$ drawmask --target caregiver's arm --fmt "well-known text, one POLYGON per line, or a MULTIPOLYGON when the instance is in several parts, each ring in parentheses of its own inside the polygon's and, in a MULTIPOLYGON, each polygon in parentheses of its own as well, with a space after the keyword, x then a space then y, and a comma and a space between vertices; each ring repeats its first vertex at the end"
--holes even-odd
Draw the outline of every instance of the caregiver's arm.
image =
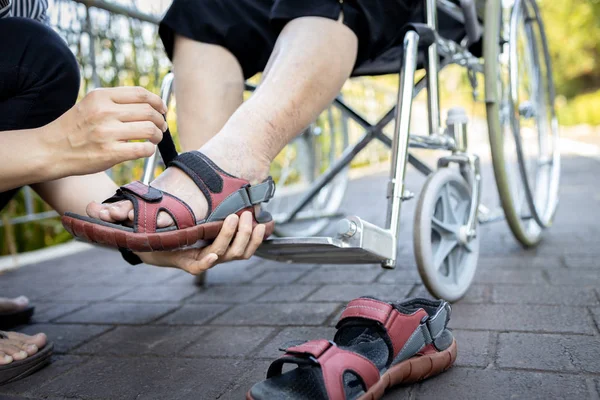
POLYGON ((148 156, 154 153, 156 144, 161 140, 166 124, 162 115, 167 110, 160 97, 142 88, 136 87, 120 87, 122 88, 99 89, 91 92, 80 102, 52 123, 36 129, 0 132, 0 159, 2 163, 0 170, 0 192, 30 184, 55 180, 66 176, 91 174, 105 170, 121 162, 148 156), (145 140, 141 142, 131 142, 131 140, 145 140))

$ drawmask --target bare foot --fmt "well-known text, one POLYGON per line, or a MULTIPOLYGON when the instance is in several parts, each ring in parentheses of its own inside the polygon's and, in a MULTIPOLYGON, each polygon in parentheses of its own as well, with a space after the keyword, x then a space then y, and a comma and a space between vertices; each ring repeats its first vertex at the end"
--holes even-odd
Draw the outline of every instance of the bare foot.
POLYGON ((28 298, 24 296, 20 296, 12 299, 8 298, 0 297, 0 313, 6 313, 15 312, 27 308, 29 304, 28 298))
MULTIPOLYGON (((208 214, 208 204, 204 195, 189 176, 177 168, 168 168, 152 182, 151 186, 176 196, 188 204, 194 212, 197 220, 203 219, 208 214)), ((222 169, 230 174, 247 180, 252 184, 260 182, 267 177, 269 166, 268 160, 258 161, 260 157, 249 155, 233 155, 232 149, 213 150, 213 151, 202 149, 203 153, 222 169)), ((134 221, 133 207, 131 201, 121 201, 110 204, 101 204, 94 202, 89 204, 86 211, 90 217, 100 219, 107 222, 122 222, 127 220, 134 221)), ((158 214, 157 227, 162 228, 173 225, 174 221, 169 214, 162 212, 158 214)))
POLYGON ((0 332, 0 365, 4 365, 9 364, 14 361, 22 360, 35 354, 47 344, 47 337, 43 332, 32 336, 14 332, 0 332))

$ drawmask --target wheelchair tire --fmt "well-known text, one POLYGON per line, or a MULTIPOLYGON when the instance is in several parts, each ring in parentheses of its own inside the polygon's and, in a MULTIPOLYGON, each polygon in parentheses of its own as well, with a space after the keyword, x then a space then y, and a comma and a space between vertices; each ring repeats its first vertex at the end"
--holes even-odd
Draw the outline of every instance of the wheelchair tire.
POLYGON ((479 236, 467 241, 462 230, 468 220, 471 201, 471 189, 463 177, 457 172, 449 168, 442 168, 429 176, 424 185, 420 195, 415 213, 414 226, 414 238, 413 243, 415 256, 420 276, 429 292, 434 296, 452 302, 457 301, 465 295, 469 288, 475 275, 479 253, 479 236))
POLYGON ((516 239, 525 247, 535 246, 541 240, 543 229, 551 225, 557 207, 560 170, 560 153, 558 143, 558 125, 554 106, 555 94, 549 53, 540 12, 534 0, 515 0, 507 6, 506 1, 494 0, 486 3, 484 46, 487 116, 493 164, 497 187, 507 222, 516 239))

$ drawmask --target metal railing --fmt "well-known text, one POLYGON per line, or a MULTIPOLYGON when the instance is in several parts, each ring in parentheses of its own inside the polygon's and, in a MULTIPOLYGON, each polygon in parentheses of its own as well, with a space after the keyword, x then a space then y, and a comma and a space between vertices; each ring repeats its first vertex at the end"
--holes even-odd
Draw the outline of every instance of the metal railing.
MULTIPOLYGON (((164 54, 157 32, 160 16, 141 12, 133 1, 125 5, 103 0, 50 0, 49 9, 50 24, 65 40, 79 62, 82 77, 81 96, 95 88, 106 86, 137 85, 148 87, 159 86, 160 76, 168 70, 169 62, 164 54)), ((12 225, 47 219, 58 215, 53 211, 35 211, 40 201, 30 187, 23 188, 24 214, 8 218, 0 219, 0 228, 7 222, 12 225)), ((119 166, 120 171, 125 167, 119 166)))

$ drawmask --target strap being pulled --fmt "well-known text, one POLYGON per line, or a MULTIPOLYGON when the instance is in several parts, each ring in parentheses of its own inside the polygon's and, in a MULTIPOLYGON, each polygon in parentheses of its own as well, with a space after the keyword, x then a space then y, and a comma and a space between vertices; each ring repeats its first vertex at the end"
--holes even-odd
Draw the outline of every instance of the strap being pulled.
MULTIPOLYGON (((159 151, 164 163, 168 166, 178 155, 172 136, 168 127, 167 126, 167 130, 163 134, 163 139, 159 142, 158 147, 159 151)), ((166 115, 162 115, 165 119, 166 122, 166 115)))

